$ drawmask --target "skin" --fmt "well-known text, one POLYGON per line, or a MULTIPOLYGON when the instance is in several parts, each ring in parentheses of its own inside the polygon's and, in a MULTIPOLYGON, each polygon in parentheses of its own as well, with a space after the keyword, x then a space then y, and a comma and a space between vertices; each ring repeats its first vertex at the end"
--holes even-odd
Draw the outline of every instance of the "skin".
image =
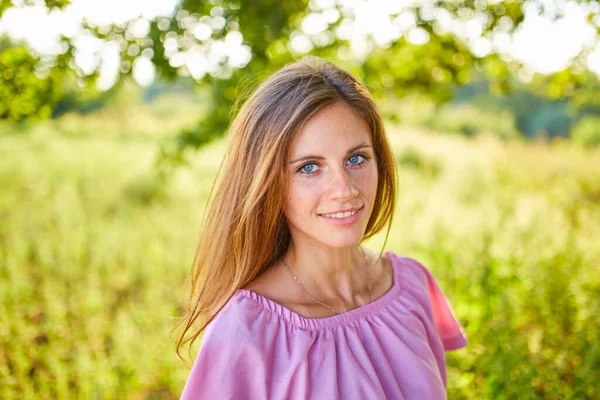
MULTIPOLYGON (((288 154, 289 163, 287 167, 288 190, 283 211, 291 233, 291 242, 288 250, 282 258, 307 291, 314 297, 340 312, 351 310, 369 302, 369 295, 366 264, 358 245, 364 235, 376 196, 378 171, 369 126, 352 108, 344 103, 337 103, 320 110, 308 119, 291 143, 288 154), (337 211, 361 208, 359 220, 348 226, 337 226, 323 215, 337 211)), ((303 291, 283 264, 279 262, 252 284, 248 288, 275 300, 302 315, 315 318, 330 316, 332 311, 316 303, 303 291)), ((392 285, 392 270, 388 260, 383 258, 373 266, 379 256, 364 248, 368 258, 373 300, 385 293, 392 285)))

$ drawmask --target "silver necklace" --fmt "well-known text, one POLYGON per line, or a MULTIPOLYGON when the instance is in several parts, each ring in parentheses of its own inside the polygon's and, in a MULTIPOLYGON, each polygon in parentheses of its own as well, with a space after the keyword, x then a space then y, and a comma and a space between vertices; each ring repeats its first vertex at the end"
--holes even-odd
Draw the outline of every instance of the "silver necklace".
MULTIPOLYGON (((318 300, 311 295, 304 287, 293 273, 289 266, 285 262, 282 257, 281 260, 295 280, 300 286, 303 291, 315 302, 330 309, 334 313, 333 315, 339 314, 338 312, 326 304, 318 300)), ((370 276, 367 259, 363 249, 358 246, 362 253, 365 261, 366 270, 368 283, 369 295, 369 301, 371 304, 372 300, 371 283, 370 276)))

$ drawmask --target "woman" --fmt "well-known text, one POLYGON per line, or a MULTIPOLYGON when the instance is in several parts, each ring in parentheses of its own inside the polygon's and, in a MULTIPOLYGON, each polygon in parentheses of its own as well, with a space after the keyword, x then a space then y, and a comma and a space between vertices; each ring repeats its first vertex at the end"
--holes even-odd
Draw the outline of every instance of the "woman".
POLYGON ((389 252, 378 254, 361 247, 360 243, 391 224, 396 196, 396 171, 393 156, 379 112, 366 88, 344 70, 317 58, 307 58, 283 68, 266 80, 242 107, 229 130, 230 143, 207 215, 191 273, 192 289, 189 312, 177 348, 196 339, 206 329, 198 355, 183 392, 181 399, 445 399, 446 376, 444 351, 466 346, 465 334, 429 271, 415 260, 389 252), (200 316, 203 324, 194 331, 191 326, 200 316))

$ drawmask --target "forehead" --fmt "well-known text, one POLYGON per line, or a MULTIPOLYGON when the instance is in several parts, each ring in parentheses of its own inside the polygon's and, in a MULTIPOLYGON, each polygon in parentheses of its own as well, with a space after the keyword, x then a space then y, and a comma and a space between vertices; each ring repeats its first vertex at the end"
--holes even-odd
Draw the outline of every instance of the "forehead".
POLYGON ((371 131, 369 126, 362 116, 355 111, 348 105, 344 103, 335 103, 320 110, 309 118, 295 136, 291 144, 289 153, 292 158, 303 155, 308 152, 318 154, 328 151, 337 150, 344 153, 347 149, 364 142, 371 144, 371 131))

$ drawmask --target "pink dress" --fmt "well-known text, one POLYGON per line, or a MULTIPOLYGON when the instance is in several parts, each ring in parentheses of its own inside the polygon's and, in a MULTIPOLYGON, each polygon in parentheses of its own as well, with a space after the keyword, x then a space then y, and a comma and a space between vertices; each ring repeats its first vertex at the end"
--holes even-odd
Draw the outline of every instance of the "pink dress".
POLYGON ((416 260, 386 252, 394 268, 394 284, 386 294, 370 303, 332 317, 312 319, 305 318, 275 302, 252 291, 240 288, 206 329, 200 349, 180 399, 341 399, 345 400, 386 399, 408 399, 422 400, 446 398, 446 367, 444 351, 462 348, 467 342, 465 333, 454 315, 453 310, 429 271, 416 260))

